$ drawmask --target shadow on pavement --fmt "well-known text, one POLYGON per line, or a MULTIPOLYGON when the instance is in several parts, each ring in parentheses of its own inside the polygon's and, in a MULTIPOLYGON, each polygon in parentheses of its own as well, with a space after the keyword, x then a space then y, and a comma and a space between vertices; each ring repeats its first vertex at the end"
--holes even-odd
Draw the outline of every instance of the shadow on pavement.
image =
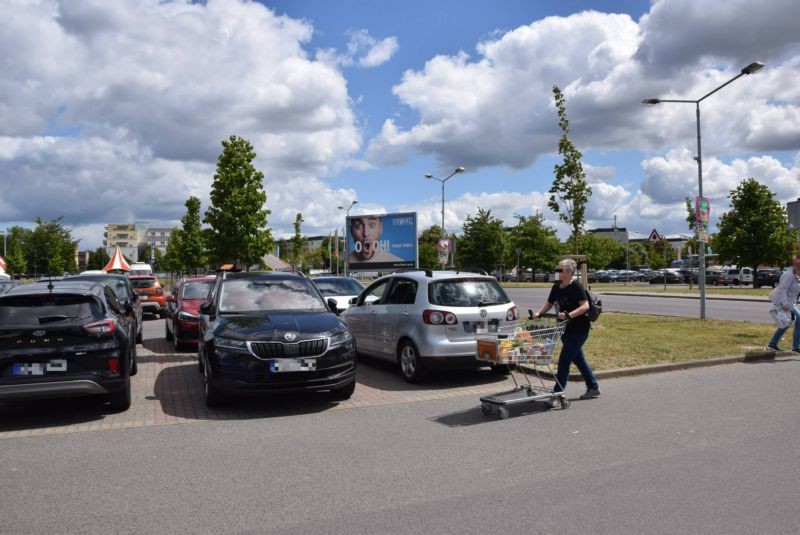
POLYGON ((456 370, 432 372, 424 381, 419 384, 408 383, 403 379, 398 364, 365 356, 359 356, 357 375, 358 383, 378 390, 391 391, 427 391, 479 386, 494 384, 503 384, 509 380, 508 376, 495 373, 488 368, 469 370, 456 370))
POLYGON ((165 414, 183 419, 220 420, 255 419, 317 413, 336 407, 337 403, 327 399, 325 393, 283 394, 240 396, 229 396, 222 407, 212 409, 204 406, 202 377, 195 363, 166 367, 156 377, 154 388, 154 397, 165 414))
MULTIPOLYGON (((485 423, 501 421, 496 410, 493 409, 490 414, 484 415, 481 408, 481 402, 476 399, 476 405, 471 408, 430 418, 431 421, 453 428, 470 426, 485 423)), ((552 409, 542 401, 532 401, 507 406, 509 410, 510 418, 528 415, 544 413, 552 411, 557 411, 562 409, 552 409)))
POLYGON ((0 403, 0 432, 50 428, 82 424, 101 421, 108 416, 118 414, 105 403, 101 396, 87 396, 82 397, 55 399, 44 399, 9 401, 0 403))

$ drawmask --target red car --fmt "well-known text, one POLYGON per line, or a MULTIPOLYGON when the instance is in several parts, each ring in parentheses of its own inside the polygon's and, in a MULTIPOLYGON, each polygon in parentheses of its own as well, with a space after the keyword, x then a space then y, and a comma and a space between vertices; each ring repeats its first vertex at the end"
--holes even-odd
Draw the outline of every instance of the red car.
POLYGON ((200 277, 182 279, 175 287, 172 293, 166 297, 165 334, 167 341, 172 341, 176 349, 185 344, 196 344, 198 336, 199 307, 205 301, 216 277, 212 275, 200 277))

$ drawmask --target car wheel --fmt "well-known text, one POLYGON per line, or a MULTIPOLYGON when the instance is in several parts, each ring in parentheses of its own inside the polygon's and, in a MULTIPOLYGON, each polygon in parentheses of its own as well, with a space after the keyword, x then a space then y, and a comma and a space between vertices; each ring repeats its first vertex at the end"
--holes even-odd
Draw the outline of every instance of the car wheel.
POLYGON ((178 336, 178 332, 176 328, 173 328, 173 333, 172 337, 173 341, 173 348, 175 352, 180 352, 180 349, 181 351, 183 345, 178 336))
POLYGON ((398 357, 403 377, 408 383, 416 383, 423 379, 427 374, 416 347, 412 342, 406 340, 400 344, 398 352, 398 357))
POLYGON ((330 390, 329 397, 334 400, 341 401, 346 400, 350 398, 354 392, 356 384, 355 378, 354 380, 343 387, 338 388, 330 390))
POLYGON ((137 353, 136 346, 134 343, 132 350, 131 369, 130 376, 135 376, 138 372, 137 353))
POLYGON ((173 334, 170 330, 169 327, 169 323, 166 319, 165 322, 165 338, 168 342, 173 340, 173 334))
POLYGON ((138 331, 136 337, 136 343, 140 343, 139 344, 143 343, 143 331, 142 326, 140 321, 138 324, 138 331))
POLYGON ((222 403, 223 399, 220 393, 211 383, 210 368, 207 366, 203 366, 204 370, 204 400, 207 407, 212 408, 219 407, 222 403))
POLYGON ((490 370, 491 368, 492 373, 499 375, 508 375, 511 371, 511 366, 507 364, 498 364, 494 365, 490 365, 490 370))
POLYGON ((130 376, 125 381, 123 388, 119 391, 108 394, 108 400, 110 403, 111 408, 117 411, 124 411, 129 409, 131 404, 131 387, 130 376))

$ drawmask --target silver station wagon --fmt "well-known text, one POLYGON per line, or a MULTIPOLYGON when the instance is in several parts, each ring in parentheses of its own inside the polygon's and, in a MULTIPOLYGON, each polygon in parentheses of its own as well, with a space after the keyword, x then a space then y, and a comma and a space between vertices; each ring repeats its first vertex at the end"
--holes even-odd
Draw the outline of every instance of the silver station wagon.
MULTIPOLYGON (((475 273, 447 271, 411 270, 389 274, 378 279, 364 290, 341 316, 349 326, 355 339, 358 353, 399 363, 403 377, 409 382, 416 382, 424 378, 428 371, 461 368, 474 368, 485 365, 475 358, 477 333, 496 332, 499 328, 516 323, 519 318, 518 309, 494 277, 475 273)), ((506 365, 494 369, 499 372, 507 372, 506 365)))

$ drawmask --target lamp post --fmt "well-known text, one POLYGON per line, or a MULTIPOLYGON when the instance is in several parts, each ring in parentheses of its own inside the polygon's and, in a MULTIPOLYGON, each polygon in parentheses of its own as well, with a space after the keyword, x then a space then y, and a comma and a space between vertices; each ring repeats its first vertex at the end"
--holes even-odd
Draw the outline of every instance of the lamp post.
MULTIPOLYGON (((458 167, 444 179, 439 178, 429 173, 425 174, 425 178, 430 179, 438 180, 441 184, 442 195, 441 196, 441 220, 442 218, 441 226, 442 238, 446 238, 445 231, 445 182, 455 175, 461 173, 465 171, 465 167, 458 167)), ((443 270, 445 265, 443 264, 443 270)))
MULTIPOLYGON (((348 267, 348 263, 349 259, 348 252, 348 243, 346 230, 347 222, 345 225, 345 230, 344 234, 345 238, 344 250, 345 260, 344 266, 345 272, 345 276, 349 276, 348 267)), ((346 214, 346 223, 350 211, 354 205, 358 204, 358 200, 354 199, 346 209, 342 204, 338 206, 338 210, 345 210, 346 214)), ((337 273, 338 271, 338 259, 337 261, 337 273)), ((337 249, 338 247, 338 238, 337 240, 337 249)))
MULTIPOLYGON (((744 75, 755 74, 763 69, 764 64, 760 62, 753 62, 741 70, 740 73, 721 85, 717 87, 697 100, 681 99, 662 99, 656 98, 644 99, 642 103, 648 105, 654 105, 662 103, 686 103, 695 104, 696 108, 697 152, 696 160, 698 167, 698 196, 703 197, 702 178, 702 164, 701 141, 700 116, 700 102, 707 98, 732 82, 744 75)), ((705 319, 706 298, 705 283, 705 234, 699 231, 699 251, 698 255, 699 271, 700 309, 700 318, 705 319)))

